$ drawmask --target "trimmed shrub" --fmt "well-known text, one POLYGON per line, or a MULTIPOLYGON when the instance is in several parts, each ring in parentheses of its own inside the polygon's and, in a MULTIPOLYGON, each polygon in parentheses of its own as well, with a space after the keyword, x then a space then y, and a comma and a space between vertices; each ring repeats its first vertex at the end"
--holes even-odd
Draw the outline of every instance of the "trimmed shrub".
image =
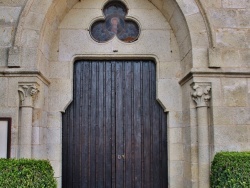
POLYGON ((49 162, 45 160, 20 159, 0 159, 0 187, 3 188, 56 188, 56 181, 53 177, 54 173, 52 168, 49 162))
POLYGON ((216 154, 212 163, 211 171, 210 182, 212 188, 249 188, 250 186, 250 152, 221 152, 216 154))

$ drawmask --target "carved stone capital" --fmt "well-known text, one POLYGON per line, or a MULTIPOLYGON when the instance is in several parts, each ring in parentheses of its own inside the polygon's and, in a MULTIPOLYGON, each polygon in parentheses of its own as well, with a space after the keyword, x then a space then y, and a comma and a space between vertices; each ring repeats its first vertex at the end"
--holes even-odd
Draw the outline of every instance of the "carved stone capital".
POLYGON ((18 87, 18 91, 20 100, 20 106, 25 107, 25 106, 28 107, 33 107, 34 100, 38 93, 39 92, 38 85, 37 83, 20 83, 18 87))
POLYGON ((191 94, 192 99, 194 100, 197 106, 196 105, 197 109, 199 107, 206 107, 210 104, 208 103, 211 97, 210 93, 211 89, 211 84, 209 83, 194 83, 192 84, 191 85, 192 89, 195 90, 191 94))

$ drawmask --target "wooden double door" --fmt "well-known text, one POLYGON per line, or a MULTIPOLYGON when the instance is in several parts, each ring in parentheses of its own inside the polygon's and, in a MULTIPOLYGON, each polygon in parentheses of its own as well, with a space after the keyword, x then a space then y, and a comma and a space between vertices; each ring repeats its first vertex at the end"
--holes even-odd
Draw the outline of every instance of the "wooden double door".
POLYGON ((74 96, 72 102, 63 115, 63 121, 62 138, 63 142, 62 163, 62 188, 69 188, 167 188, 168 177, 167 162, 167 119, 166 115, 156 99, 156 67, 153 61, 123 61, 119 60, 115 61, 79 61, 74 64, 74 96))

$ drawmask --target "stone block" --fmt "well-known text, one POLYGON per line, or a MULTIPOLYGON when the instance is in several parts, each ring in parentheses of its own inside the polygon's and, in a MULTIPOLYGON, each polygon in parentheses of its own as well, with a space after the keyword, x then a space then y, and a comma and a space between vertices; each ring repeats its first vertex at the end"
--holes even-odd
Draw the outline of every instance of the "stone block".
POLYGON ((169 160, 171 161, 175 160, 173 161, 180 161, 184 160, 184 154, 183 150, 184 150, 183 144, 169 144, 169 160))
POLYGON ((69 66, 70 68, 69 64, 72 62, 50 62, 50 78, 57 78, 70 79, 70 73, 69 68, 70 70, 69 66))
POLYGON ((12 44, 12 40, 14 32, 14 28, 11 26, 1 26, 0 29, 0 47, 10 47, 12 44))
POLYGON ((129 10, 127 18, 131 17, 136 19, 139 20, 139 24, 141 28, 141 30, 161 29, 162 30, 167 29, 165 30, 170 30, 171 28, 165 17, 161 14, 158 9, 131 9, 133 10, 129 10))
POLYGON ((48 127, 47 130, 47 144, 61 144, 62 142, 62 132, 61 128, 48 127))
POLYGON ((1 0, 0 5, 7 6, 24 6, 24 3, 27 1, 25 0, 10 0, 12 1, 8 0, 1 0))
POLYGON ((195 13, 197 14, 194 14, 186 16, 186 21, 187 21, 190 32, 190 35, 192 39, 192 45, 196 47, 196 48, 201 47, 205 48, 206 47, 207 47, 209 42, 208 41, 208 37, 206 25, 205 26, 204 20, 201 14, 199 13, 195 13))
POLYGON ((22 46, 31 48, 35 48, 38 47, 39 41, 39 32, 34 30, 24 29, 23 31, 21 40, 22 46))
POLYGON ((239 26, 237 20, 238 22, 238 15, 236 10, 230 9, 210 9, 209 12, 210 18, 212 23, 214 27, 219 28, 237 28, 239 26))
POLYGON ((238 1, 232 0, 222 0, 223 9, 224 8, 228 8, 233 9, 233 8, 235 9, 246 8, 250 7, 250 2, 247 0, 236 0, 238 1))
POLYGON ((247 92, 247 80, 243 78, 231 78, 233 79, 227 78, 223 78, 222 81, 222 87, 224 98, 224 104, 227 106, 236 106, 238 107, 243 106, 247 106, 248 99, 247 92))
MULTIPOLYGON (((187 36, 184 41, 180 44, 179 43, 180 55, 181 59, 184 60, 189 54, 189 52, 191 56, 192 52, 191 49, 192 47, 191 40, 190 36, 187 36)), ((189 65, 184 65, 187 66, 189 65)), ((191 65, 192 67, 192 64, 191 65)))
MULTIPOLYGON (((77 3, 72 7, 75 9, 97 9, 101 10, 103 7, 103 5, 107 2, 104 0, 98 0, 94 2, 91 0, 83 0, 85 1, 81 1, 77 3)), ((68 0, 66 1, 70 1, 72 0, 68 0)))
POLYGON ((181 71, 180 62, 176 61, 172 61, 174 62, 160 62, 159 65, 159 79, 171 78, 175 78, 177 79, 181 77, 181 71))
POLYGON ((19 150, 18 153, 18 158, 31 158, 32 156, 31 149, 31 145, 19 145, 18 150, 19 150))
POLYGON ((159 10, 161 10, 162 9, 163 1, 161 0, 150 0, 151 3, 159 10))
POLYGON ((180 161, 171 161, 169 164, 169 171, 171 172, 171 176, 176 176, 180 175, 178 176, 182 176, 184 175, 184 171, 183 166, 184 166, 184 162, 180 161))
POLYGON ((45 129, 42 127, 33 127, 32 130, 32 144, 35 145, 39 145, 44 144, 44 134, 46 134, 45 129))
POLYGON ((177 40, 174 33, 173 34, 173 30, 170 30, 170 41, 171 53, 172 61, 178 61, 178 63, 181 59, 180 56, 179 47, 177 41, 177 40))
POLYGON ((21 11, 21 7, 17 7, 13 6, 14 7, 6 6, 2 6, 1 8, 1 1, 0 4, 0 24, 3 20, 4 23, 12 24, 17 22, 21 11))
POLYGON ((42 1, 38 0, 34 0, 30 10, 33 12, 39 13, 42 14, 46 14, 48 10, 48 9, 51 5, 53 0, 44 0, 42 1))
MULTIPOLYGON (((91 42, 91 37, 89 36, 88 38, 89 32, 81 30, 61 30, 60 33, 60 37, 61 39, 59 43, 59 61, 64 61, 62 62, 70 61, 75 54, 82 54, 82 51, 87 48, 91 48, 91 47, 98 50, 98 49, 102 48, 103 45, 98 48, 95 42, 91 42), (88 40, 88 45, 85 45, 85 44, 88 40)), ((106 48, 108 47, 105 44, 106 48)))
POLYGON ((173 176, 169 177, 168 184, 168 188, 181 188, 185 187, 184 184, 183 177, 182 177, 178 175, 179 176, 173 176))
POLYGON ((190 165, 194 165, 198 163, 198 146, 196 145, 191 145, 191 160, 192 164, 190 165))
POLYGON ((221 5, 221 0, 208 0, 210 1, 205 0, 201 0, 202 4, 209 8, 221 8, 222 4, 221 5))
POLYGON ((225 47, 242 48, 248 48, 249 46, 249 42, 246 42, 248 38, 248 34, 247 30, 232 29, 226 28, 222 28, 224 29, 217 29, 216 32, 215 36, 217 45, 220 47, 225 47))
POLYGON ((0 77, 0 89, 1 87, 0 92, 0 107, 5 107, 7 106, 8 92, 7 93, 8 89, 8 78, 0 77))
POLYGON ((195 68, 199 68, 203 67, 204 68, 208 67, 208 57, 207 48, 192 48, 193 58, 193 67, 195 68))
POLYGON ((37 57, 38 53, 37 48, 23 48, 21 51, 21 57, 22 67, 29 68, 34 68, 36 67, 37 57))
MULTIPOLYGON (((169 22, 176 36, 177 41, 180 47, 183 42, 184 44, 184 42, 189 35, 189 32, 188 27, 186 21, 183 16, 179 9, 176 9, 173 14, 169 22)), ((180 49, 181 55, 183 54, 182 51, 184 51, 180 49)))
POLYGON ((191 137, 190 127, 186 126, 185 128, 184 126, 182 130, 183 134, 182 138, 184 145, 185 143, 185 152, 183 153, 189 153, 189 155, 186 156, 186 160, 189 160, 190 156, 190 149, 191 137))
POLYGON ((239 51, 241 63, 240 66, 243 67, 250 67, 250 61, 249 63, 250 55, 250 49, 244 49, 243 51, 243 49, 239 51))
POLYGON ((46 146, 44 145, 32 145, 32 158, 39 159, 47 160, 48 159, 47 157, 46 146))
POLYGON ((70 10, 74 5, 79 3, 80 2, 82 1, 76 0, 66 0, 67 6, 70 10))
MULTIPOLYGON (((248 126, 246 125, 234 126, 226 125, 224 126, 214 126, 214 142, 215 146, 219 145, 223 145, 226 147, 235 145, 237 148, 237 144, 239 146, 243 144, 249 144, 249 137, 248 126)), ((239 150, 234 150, 237 151, 239 150)))
POLYGON ((247 108, 235 108, 235 112, 234 121, 236 125, 250 125, 250 109, 249 107, 247 108))
POLYGON ((10 48, 9 51, 8 56, 9 54, 8 59, 8 67, 12 67, 12 68, 16 67, 20 67, 21 66, 20 53, 20 48, 16 47, 12 47, 14 48, 10 48))
POLYGON ((189 135, 190 133, 190 143, 194 148, 198 143, 198 127, 197 126, 195 127, 190 127, 188 131, 190 131, 189 135))
POLYGON ((212 114, 213 121, 214 125, 234 125, 234 116, 235 112, 234 108, 217 107, 213 107, 212 114))
POLYGON ((163 3, 162 12, 164 16, 165 16, 168 21, 171 19, 173 14, 176 9, 178 9, 178 6, 176 2, 171 0, 165 0, 163 3))
POLYGON ((169 128, 168 131, 169 138, 169 142, 174 144, 177 143, 183 143, 183 136, 182 129, 184 128, 169 128))
POLYGON ((60 112, 49 112, 48 115, 48 127, 50 127, 61 128, 62 126, 62 113, 60 112))
POLYGON ((200 145, 202 146, 198 146, 199 164, 205 165, 203 164, 209 165, 210 163, 209 147, 209 145, 203 146, 205 145, 200 145))
POLYGON ((222 62, 221 49, 219 48, 209 48, 208 51, 209 67, 212 68, 217 68, 221 67, 222 62))
POLYGON ((239 23, 239 27, 242 28, 249 28, 250 26, 250 21, 249 19, 250 15, 250 11, 249 9, 246 9, 242 10, 238 10, 238 19, 237 19, 239 23))
POLYGON ((20 140, 19 144, 22 145, 29 145, 30 147, 31 143, 31 139, 32 141, 31 135, 32 131, 32 127, 30 126, 28 127, 27 125, 26 127, 23 126, 18 128, 19 130, 19 134, 21 139, 20 140))
POLYGON ((241 67, 241 62, 240 55, 238 50, 225 50, 227 51, 223 51, 222 55, 223 63, 223 67, 241 67))
POLYGON ((159 79, 157 83, 157 98, 164 107, 165 111, 178 111, 180 110, 182 106, 181 101, 181 89, 179 84, 177 80, 171 79, 159 79))
POLYGON ((51 112, 58 112, 56 111, 64 112, 67 108, 70 103, 71 103, 72 99, 72 94, 64 94, 66 95, 54 96, 50 96, 49 101, 49 108, 51 112))
POLYGON ((225 105, 223 103, 222 97, 223 99, 223 93, 221 89, 221 82, 220 78, 212 78, 208 80, 210 81, 212 86, 211 93, 210 105, 214 107, 217 106, 217 107, 225 105))
POLYGON ((244 151, 249 151, 250 147, 249 148, 249 143, 233 143, 235 144, 230 144, 222 145, 218 144, 214 145, 214 154, 218 152, 225 151, 239 151, 237 152, 244 151))
POLYGON ((24 26, 25 29, 37 30, 38 32, 41 28, 42 24, 44 20, 45 14, 38 14, 40 13, 30 11, 27 15, 25 19, 24 26))
MULTIPOLYGON (((140 0, 127 0, 125 3, 129 9, 154 9, 156 8, 155 3, 151 3, 150 1, 140 0)), ((162 7, 157 8, 160 10, 162 7)))
POLYGON ((61 159, 62 151, 62 145, 58 144, 49 144, 47 147, 48 158, 50 161, 54 161, 59 160, 61 159))
POLYGON ((61 22, 62 20, 60 19, 63 19, 65 13, 68 12, 69 8, 67 3, 66 0, 60 0, 59 2, 58 0, 55 6, 55 12, 54 12, 58 17, 58 19, 59 17, 61 22))
POLYGON ((73 9, 69 11, 69 12, 64 18, 59 27, 59 28, 64 29, 82 29, 86 30, 90 29, 90 25, 92 24, 93 20, 94 19, 103 17, 103 15, 101 9, 98 11, 93 11, 93 9, 73 9))
POLYGON ((182 113, 181 111, 169 111, 168 114, 168 127, 173 128, 178 128, 183 127, 183 123, 182 118, 183 118, 182 113))
MULTIPOLYGON (((39 60, 38 62, 40 63, 38 65, 39 69, 44 76, 48 78, 49 76, 49 60, 45 57, 43 53, 40 53, 39 60)), ((36 67, 36 64, 35 65, 36 67)))
POLYGON ((7 66, 8 52, 8 48, 0 48, 0 67, 6 67, 7 66))
MULTIPOLYGON (((182 76, 184 76, 189 73, 192 68, 192 55, 191 48, 190 50, 182 60, 181 63, 182 67, 181 65, 182 71, 182 76)), ((181 52, 181 56, 183 56, 183 52, 181 52)), ((190 45, 185 45, 188 46, 190 45)))
POLYGON ((186 15, 186 16, 195 14, 199 12, 199 9, 195 1, 193 0, 179 0, 178 3, 178 4, 180 7, 184 15, 186 15))
POLYGON ((55 33, 53 38, 52 41, 50 48, 49 59, 52 62, 56 62, 58 61, 59 49, 59 43, 60 37, 59 39, 60 33, 59 35, 59 30, 55 31, 57 32, 53 32, 55 33))

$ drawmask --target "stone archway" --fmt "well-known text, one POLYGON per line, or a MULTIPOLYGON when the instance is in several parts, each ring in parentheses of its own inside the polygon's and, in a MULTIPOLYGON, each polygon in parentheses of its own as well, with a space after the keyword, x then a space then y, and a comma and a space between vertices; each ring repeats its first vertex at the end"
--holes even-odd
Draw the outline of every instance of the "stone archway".
POLYGON ((130 15, 139 20, 143 14, 136 10, 136 6, 141 5, 146 6, 147 14, 151 18, 159 30, 165 30, 157 33, 162 37, 155 37, 155 40, 149 40, 149 32, 152 25, 144 25, 145 29, 148 33, 143 35, 145 43, 143 43, 145 51, 136 43, 137 47, 131 50, 131 46, 124 47, 119 41, 115 40, 107 44, 105 49, 104 47, 96 48, 98 45, 90 41, 86 33, 91 19, 102 16, 100 11, 89 12, 88 6, 94 6, 95 10, 100 10, 103 5, 104 1, 95 2, 94 5, 87 1, 76 4, 76 1, 46 1, 42 2, 35 0, 29 0, 23 12, 17 33, 12 56, 16 55, 24 58, 17 58, 16 65, 34 72, 44 78, 48 78, 51 82, 50 86, 45 86, 49 96, 49 107, 42 106, 48 114, 47 125, 47 149, 48 157, 54 167, 56 174, 60 182, 61 172, 61 114, 72 99, 72 77, 73 63, 75 59, 84 56, 95 58, 100 57, 104 58, 117 57, 142 57, 150 55, 155 57, 157 64, 157 77, 158 99, 169 115, 169 133, 175 136, 169 136, 169 187, 182 187, 184 182, 197 182, 197 176, 191 172, 191 168, 196 168, 196 163, 192 161, 191 157, 183 157, 193 155, 195 158, 195 153, 192 151, 190 137, 190 120, 184 122, 185 113, 189 113, 191 99, 186 102, 182 102, 182 96, 189 96, 189 82, 183 83, 182 89, 178 83, 193 67, 198 68, 207 67, 207 49, 209 45, 206 26, 199 8, 194 1, 186 2, 187 4, 177 1, 165 1, 148 3, 137 1, 128 1, 128 5, 134 8, 134 13, 130 15), (82 20, 82 25, 78 26, 69 20, 74 18, 74 14, 79 14, 78 10, 85 10, 83 12, 90 17, 86 20, 82 20), (108 49, 117 48, 118 53, 114 54, 113 50, 108 52, 108 49), (77 42, 82 43, 79 49, 73 44, 77 42), (154 48, 152 44, 163 44, 154 48), (95 49, 94 53, 90 48, 95 49), (84 33, 80 30, 84 28, 84 33), (87 44, 89 48, 84 48, 87 44))

